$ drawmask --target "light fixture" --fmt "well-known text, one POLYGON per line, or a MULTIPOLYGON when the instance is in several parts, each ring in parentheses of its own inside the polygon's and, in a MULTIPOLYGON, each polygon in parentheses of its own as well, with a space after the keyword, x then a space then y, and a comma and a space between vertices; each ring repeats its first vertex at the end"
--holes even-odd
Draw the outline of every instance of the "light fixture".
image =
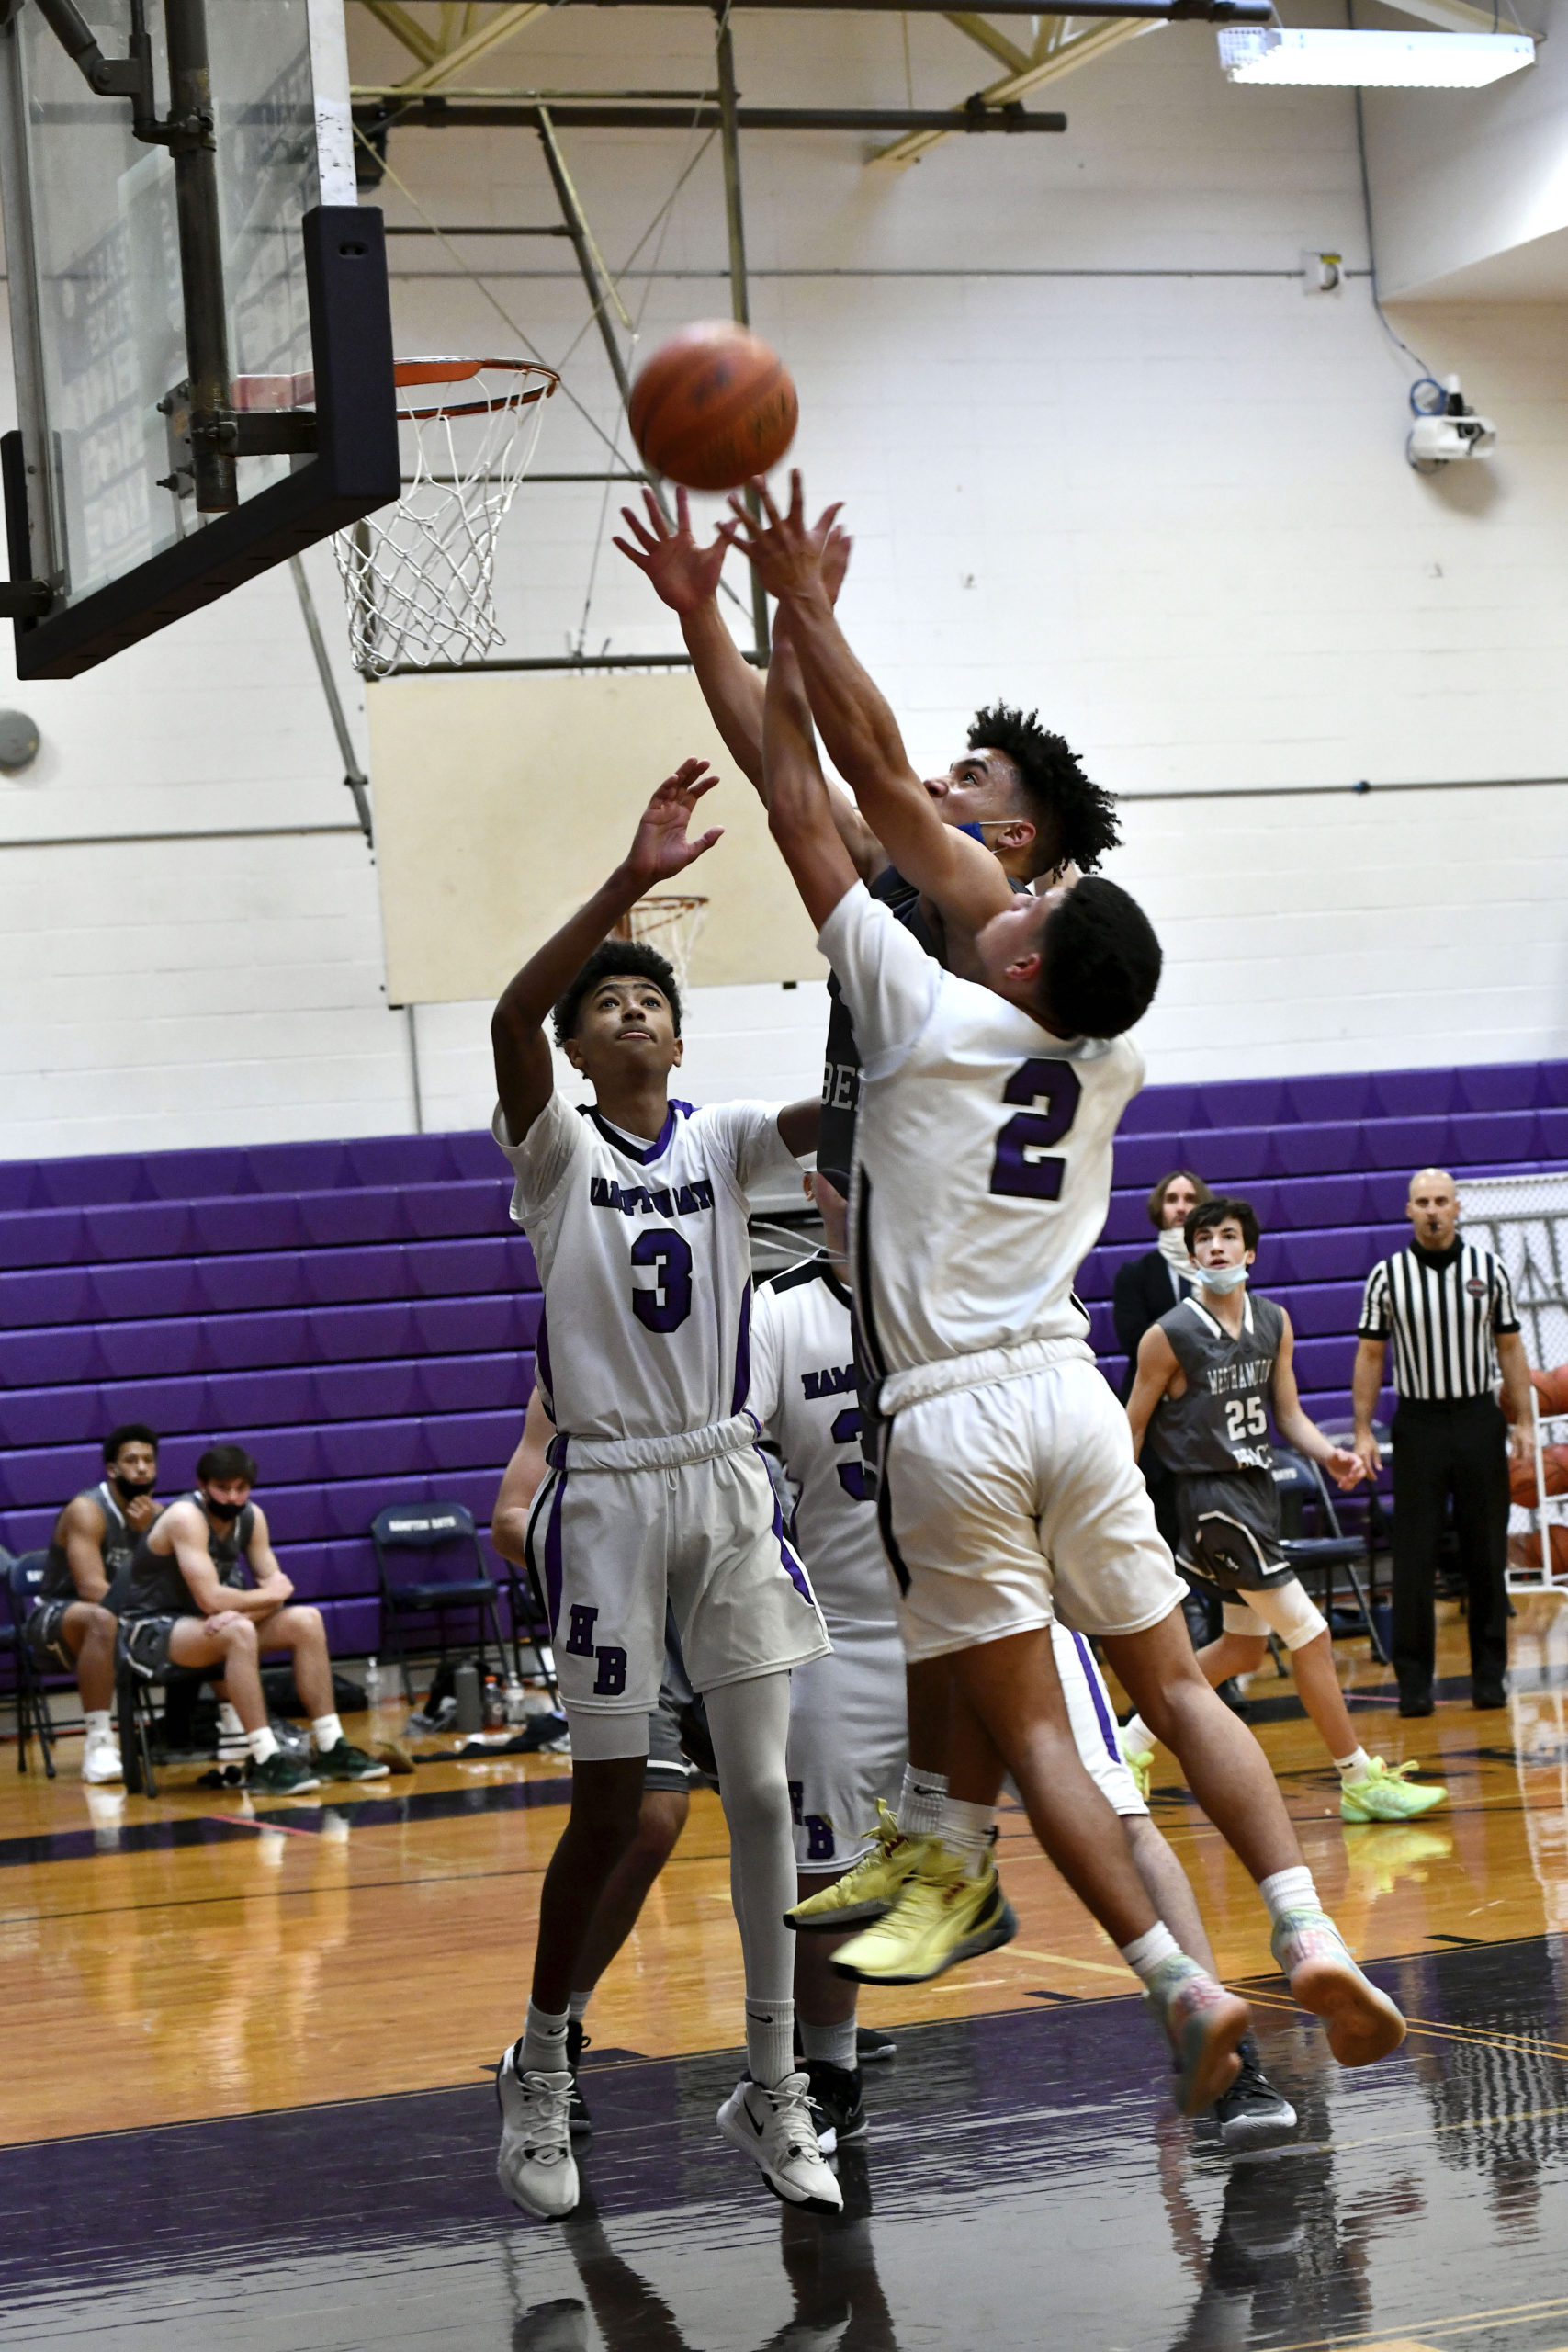
POLYGON ((1414 32, 1394 30, 1304 29, 1270 27, 1221 28, 1217 34, 1221 63, 1230 81, 1247 85, 1479 88, 1534 62, 1536 43, 1529 35, 1508 33, 1414 32))

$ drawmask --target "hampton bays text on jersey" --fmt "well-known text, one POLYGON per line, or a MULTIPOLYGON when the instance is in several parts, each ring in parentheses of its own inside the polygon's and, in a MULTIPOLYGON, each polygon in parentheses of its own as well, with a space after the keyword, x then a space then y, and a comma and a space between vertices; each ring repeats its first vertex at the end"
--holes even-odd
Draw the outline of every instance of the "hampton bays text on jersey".
POLYGON ((1215 1395, 1245 1391, 1266 1385, 1271 1377, 1274 1367, 1274 1358, 1246 1360, 1233 1364, 1201 1367, 1201 1382, 1209 1393, 1215 1395))
POLYGON ((715 1201, 712 1181, 705 1178, 680 1186, 652 1189, 633 1184, 623 1185, 613 1179, 595 1175, 591 1178, 590 1197, 592 1205, 617 1211, 626 1216, 656 1214, 664 1217, 714 1210, 715 1201))

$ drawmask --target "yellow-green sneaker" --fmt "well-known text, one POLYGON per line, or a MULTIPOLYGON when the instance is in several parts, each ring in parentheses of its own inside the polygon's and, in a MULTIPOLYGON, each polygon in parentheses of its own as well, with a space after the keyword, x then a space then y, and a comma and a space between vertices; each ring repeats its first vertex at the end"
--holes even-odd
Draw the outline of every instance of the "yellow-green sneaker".
POLYGON ((913 1873, 930 1841, 901 1833, 894 1812, 878 1798, 875 1845, 840 1878, 784 1913, 784 1923, 793 1929, 840 1931, 867 1925, 883 1917, 893 1906, 903 1886, 913 1873))
POLYGON ((953 1966, 1011 1940, 1017 1930, 1017 1921, 1000 1889, 997 1870, 987 1854, 980 1875, 970 1875, 967 1858, 933 1840, 926 1842, 916 1867, 885 1917, 841 1947, 831 1958, 834 1971, 853 1980, 885 1984, 909 1984, 929 1981, 953 1966))
POLYGON ((1409 1822, 1447 1803, 1447 1786, 1433 1783, 1420 1789, 1411 1785, 1408 1777, 1421 1769, 1415 1761, 1392 1767, 1380 1757, 1371 1758, 1363 1774, 1341 1783, 1341 1816, 1347 1823, 1409 1822))
POLYGON ((1149 1799, 1154 1755, 1154 1746, 1141 1746, 1130 1737, 1128 1726, 1118 1728, 1118 1742, 1122 1758, 1132 1775, 1139 1795, 1146 1804, 1149 1799))

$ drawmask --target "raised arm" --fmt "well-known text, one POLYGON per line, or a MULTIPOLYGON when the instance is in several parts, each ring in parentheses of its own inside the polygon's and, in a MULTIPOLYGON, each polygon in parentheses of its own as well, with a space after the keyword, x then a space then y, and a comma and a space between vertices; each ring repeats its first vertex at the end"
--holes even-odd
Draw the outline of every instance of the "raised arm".
POLYGON ((1293 1365, 1293 1329, 1286 1314, 1272 1381, 1272 1401, 1275 1423, 1282 1439, 1302 1453, 1326 1467, 1343 1491, 1352 1487, 1369 1474, 1358 1453, 1337 1444, 1322 1432, 1301 1406, 1293 1365))
MULTIPOLYGON (((735 763, 761 795, 764 791, 762 752, 763 678, 740 652, 720 613, 716 594, 722 563, 731 543, 731 533, 722 530, 710 547, 699 547, 691 527, 687 492, 677 490, 677 526, 672 531, 655 500, 645 491, 646 521, 628 507, 621 510, 631 539, 615 538, 613 544, 647 576, 662 601, 675 613, 709 711, 735 763)), ((867 879, 886 866, 887 856, 849 795, 829 781, 828 788, 835 823, 861 874, 867 879)), ((837 506, 819 516, 812 534, 821 551, 823 580, 830 601, 836 603, 852 545, 837 523, 837 506)))
MULTIPOLYGON (((818 931, 860 876, 835 827, 816 747, 811 717, 792 639, 793 616, 781 615, 769 668, 764 706, 765 797, 771 830, 790 869, 805 906, 818 931)), ((780 1127, 792 1149, 796 1148, 781 1117, 780 1127)))
POLYGON ((519 1143, 550 1098, 554 1082, 551 1052, 543 1026, 554 1003, 589 956, 640 897, 686 868, 721 839, 722 828, 712 828, 693 842, 687 829, 697 802, 718 780, 706 774, 706 762, 692 758, 659 786, 642 815, 628 854, 589 901, 547 942, 510 981, 492 1013, 491 1036, 498 1094, 512 1140, 519 1143))
POLYGON ((1139 1457, 1151 1416, 1180 1368, 1167 1335, 1156 1322, 1146 1330, 1138 1347, 1135 1376, 1126 1405, 1135 1459, 1139 1457))
POLYGON ((932 900, 947 922, 972 933, 1011 903, 1012 890, 995 856, 945 823, 908 760, 891 707, 852 651, 839 627, 823 580, 819 552, 805 522, 803 488, 798 471, 793 471, 790 509, 781 516, 763 484, 757 486, 767 522, 756 523, 738 498, 732 499, 733 534, 767 587, 787 610, 811 708, 829 756, 855 795, 862 814, 899 872, 932 900))

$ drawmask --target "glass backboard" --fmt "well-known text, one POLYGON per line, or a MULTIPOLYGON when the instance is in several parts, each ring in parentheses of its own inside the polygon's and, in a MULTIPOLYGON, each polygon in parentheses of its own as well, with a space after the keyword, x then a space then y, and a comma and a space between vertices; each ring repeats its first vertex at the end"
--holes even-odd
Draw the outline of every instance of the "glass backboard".
POLYGON ((20 441, 5 455, 17 667, 23 675, 72 673, 398 494, 398 462, 380 214, 355 202, 342 0, 0 0, 0 144, 20 441))

